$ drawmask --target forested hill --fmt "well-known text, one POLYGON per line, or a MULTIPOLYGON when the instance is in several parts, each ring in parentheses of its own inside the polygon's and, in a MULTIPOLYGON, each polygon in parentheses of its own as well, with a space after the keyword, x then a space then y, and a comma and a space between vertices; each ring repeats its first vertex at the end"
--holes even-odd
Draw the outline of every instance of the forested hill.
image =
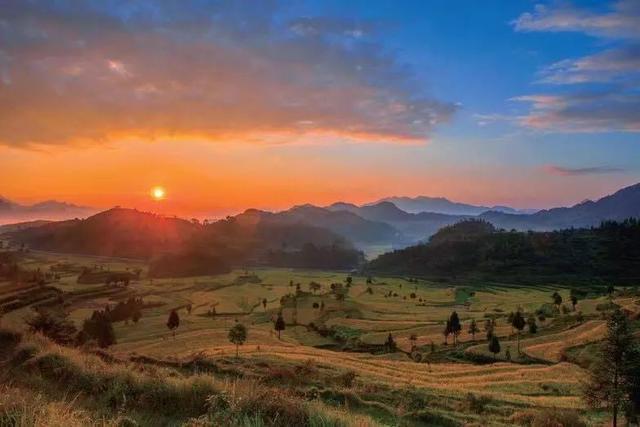
POLYGON ((549 232, 522 232, 497 230, 488 222, 473 219, 443 228, 431 238, 429 242, 384 254, 370 262, 366 267, 371 273, 382 274, 432 277, 467 278, 480 278, 489 280, 536 281, 566 282, 571 281, 612 281, 618 284, 638 284, 640 280, 640 220, 631 219, 620 222, 605 222, 595 228, 571 229, 549 232))

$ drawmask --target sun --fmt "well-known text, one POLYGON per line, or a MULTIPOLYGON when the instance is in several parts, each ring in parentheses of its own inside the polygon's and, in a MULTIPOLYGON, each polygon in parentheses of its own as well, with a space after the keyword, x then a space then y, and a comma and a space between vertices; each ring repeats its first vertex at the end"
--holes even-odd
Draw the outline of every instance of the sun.
POLYGON ((166 192, 164 188, 160 186, 156 186, 151 189, 151 196, 154 200, 159 201, 165 199, 166 195, 166 192))

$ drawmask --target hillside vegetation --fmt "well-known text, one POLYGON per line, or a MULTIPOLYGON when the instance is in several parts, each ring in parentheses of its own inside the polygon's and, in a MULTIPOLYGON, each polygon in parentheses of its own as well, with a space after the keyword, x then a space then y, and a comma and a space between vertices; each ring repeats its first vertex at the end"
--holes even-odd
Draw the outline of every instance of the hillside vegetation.
POLYGON ((367 270, 377 273, 431 277, 478 278, 490 280, 511 280, 537 282, 547 281, 566 282, 570 281, 630 283, 637 284, 640 279, 640 222, 634 218, 620 222, 604 222, 599 227, 584 229, 571 229, 549 232, 522 232, 497 230, 490 223, 480 220, 467 220, 442 229, 432 237, 428 243, 414 246, 382 255, 368 264, 367 270))

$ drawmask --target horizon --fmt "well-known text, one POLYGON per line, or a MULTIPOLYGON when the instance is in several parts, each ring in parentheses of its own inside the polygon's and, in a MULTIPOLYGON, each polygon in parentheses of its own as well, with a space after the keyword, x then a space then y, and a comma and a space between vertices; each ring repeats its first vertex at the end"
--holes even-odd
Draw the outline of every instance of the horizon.
POLYGON ((277 2, 248 7, 241 2, 121 3, 8 3, 0 13, 0 89, 0 108, 4 119, 0 125, 0 166, 10 179, 0 180, 0 195, 20 203, 56 200, 103 209, 117 205, 183 216, 220 216, 250 208, 276 210, 307 203, 324 206, 341 200, 359 205, 394 195, 441 197, 467 204, 535 209, 568 206, 606 194, 640 181, 640 106, 637 99, 640 8, 632 1, 563 3, 553 2, 462 2, 463 8, 453 13, 445 2, 407 2, 402 9, 382 0, 375 2, 277 2), (158 185, 167 191, 163 200, 153 200, 149 191, 158 185))

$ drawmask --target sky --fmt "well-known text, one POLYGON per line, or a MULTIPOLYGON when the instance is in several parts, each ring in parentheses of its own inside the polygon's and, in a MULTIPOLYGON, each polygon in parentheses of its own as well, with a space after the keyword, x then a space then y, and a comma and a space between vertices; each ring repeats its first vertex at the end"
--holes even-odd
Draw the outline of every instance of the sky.
POLYGON ((441 196, 464 202, 534 209, 565 205, 596 198, 640 181, 640 2, 636 0, 606 1, 547 1, 406 0, 240 1, 0 1, 0 196, 23 203, 54 199, 103 208, 119 205, 180 215, 217 216, 250 208, 281 209, 301 203, 328 204, 337 201, 362 203, 393 195, 441 196), (166 189, 166 200, 152 201, 149 191, 157 185, 166 189))

